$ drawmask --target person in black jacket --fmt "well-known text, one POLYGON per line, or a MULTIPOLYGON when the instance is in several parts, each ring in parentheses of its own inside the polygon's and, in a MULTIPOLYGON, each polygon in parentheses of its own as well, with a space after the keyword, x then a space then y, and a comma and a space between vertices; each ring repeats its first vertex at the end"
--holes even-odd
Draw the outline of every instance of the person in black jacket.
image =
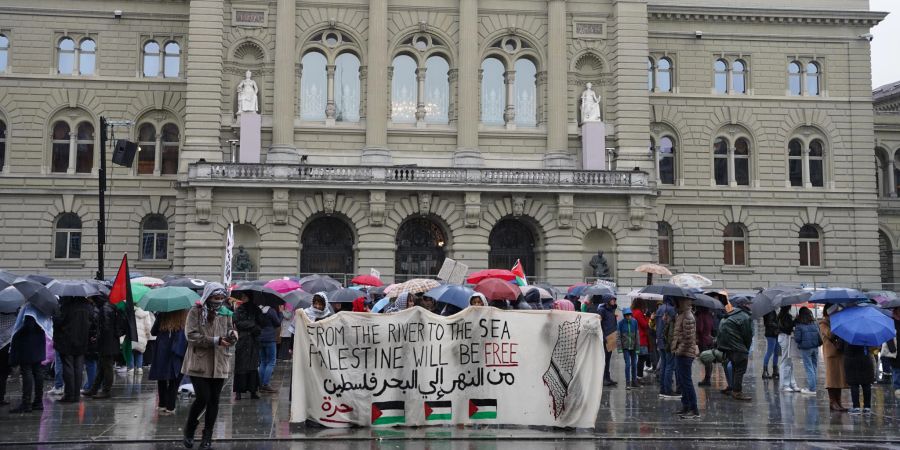
POLYGON ((98 313, 99 333, 97 344, 97 352, 99 356, 98 371, 92 386, 84 395, 98 399, 110 397, 112 385, 114 380, 114 365, 116 356, 121 352, 119 338, 125 335, 126 325, 124 315, 108 301, 107 297, 99 296, 94 298, 98 313))
POLYGON ((268 306, 259 306, 262 312, 263 319, 259 337, 260 349, 260 357, 259 376, 261 384, 260 391, 268 393, 275 393, 278 391, 270 386, 271 378, 275 367, 276 357, 276 341, 277 329, 281 326, 282 317, 281 313, 275 308, 268 306))
POLYGON ((611 377, 610 372, 612 349, 606 346, 606 338, 617 331, 617 323, 616 312, 617 306, 615 297, 610 297, 603 303, 604 297, 597 295, 591 298, 591 305, 597 305, 596 310, 601 318, 601 328, 603 332, 605 351, 604 386, 614 386, 618 384, 611 377))
POLYGON ((779 378, 778 364, 780 353, 780 348, 777 340, 779 332, 776 318, 777 318, 775 311, 771 311, 763 317, 764 327, 764 333, 766 340, 767 346, 764 358, 764 368, 762 376, 763 379, 775 379, 779 378), (771 376, 768 370, 769 360, 772 359, 772 371, 771 376))
POLYGON ((43 372, 41 363, 45 357, 45 332, 37 323, 32 315, 25 315, 23 310, 19 317, 24 319, 21 328, 13 335, 9 357, 10 366, 19 366, 22 382, 22 399, 20 405, 9 412, 11 413, 29 413, 35 410, 43 410, 43 372))
POLYGON ((234 348, 235 359, 234 364, 234 371, 233 390, 236 400, 240 400, 243 393, 249 392, 252 399, 259 399, 258 392, 260 384, 259 379, 260 348, 259 337, 264 318, 259 308, 248 300, 237 307, 234 317, 234 327, 240 336, 234 348))
POLYGON ((59 401, 64 403, 78 402, 83 381, 84 356, 87 352, 91 342, 96 342, 98 335, 98 320, 94 308, 87 299, 80 297, 62 297, 60 301, 60 312, 53 320, 54 335, 53 336, 54 348, 60 354, 63 365, 64 395, 59 401))

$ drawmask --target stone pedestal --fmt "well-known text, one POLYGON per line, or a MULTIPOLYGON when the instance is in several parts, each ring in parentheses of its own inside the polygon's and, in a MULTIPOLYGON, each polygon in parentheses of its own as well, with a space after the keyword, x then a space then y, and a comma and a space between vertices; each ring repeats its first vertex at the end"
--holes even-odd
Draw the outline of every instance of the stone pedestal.
POLYGON ((609 170, 606 154, 605 129, 605 124, 599 120, 595 122, 586 122, 582 124, 582 168, 585 170, 609 170))
POLYGON ((261 117, 258 113, 245 111, 239 114, 240 134, 240 144, 237 161, 240 163, 253 163, 257 164, 261 162, 260 156, 261 140, 261 117))

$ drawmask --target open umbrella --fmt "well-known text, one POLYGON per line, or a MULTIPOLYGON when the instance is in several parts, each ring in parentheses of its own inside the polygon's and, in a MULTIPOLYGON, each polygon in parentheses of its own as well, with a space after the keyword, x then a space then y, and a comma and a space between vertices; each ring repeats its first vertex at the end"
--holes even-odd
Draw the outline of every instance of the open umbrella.
POLYGON ((540 283, 533 285, 539 287, 544 289, 551 294, 552 298, 555 299, 559 297, 559 291, 556 287, 551 284, 547 283, 540 283))
POLYGON ((855 306, 846 308, 831 315, 830 320, 832 332, 850 344, 871 347, 877 347, 896 336, 896 331, 892 319, 879 312, 876 307, 866 306, 855 306))
POLYGON ((204 280, 192 278, 183 277, 181 278, 177 278, 171 279, 165 282, 164 286, 169 287, 185 287, 191 289, 195 291, 202 291, 205 287, 207 283, 204 280))
POLYGON ((350 283, 364 286, 370 286, 377 287, 385 285, 379 278, 372 275, 367 274, 365 275, 359 275, 353 278, 350 283))
POLYGON ((605 285, 599 284, 594 284, 596 285, 589 286, 585 288, 581 291, 580 295, 584 297, 601 296, 616 296, 615 291, 609 287, 605 285))
POLYGON ((775 286, 777 287, 768 288, 763 290, 753 297, 751 304, 751 314, 754 319, 761 318, 770 312, 774 311, 778 308, 774 302, 779 295, 787 293, 797 293, 797 294, 805 292, 801 289, 785 286, 775 286))
POLYGON ((143 277, 139 277, 131 279, 132 284, 140 284, 145 286, 154 287, 161 286, 166 283, 164 280, 157 278, 145 276, 141 276, 143 277))
POLYGON ((812 295, 809 300, 812 303, 839 304, 843 304, 865 302, 869 300, 867 296, 861 292, 855 289, 835 288, 826 289, 813 291, 812 295))
POLYGON ((283 294, 282 298, 294 308, 292 309, 303 309, 307 308, 311 306, 311 302, 313 295, 299 289, 283 294))
POLYGON ((29 274, 24 277, 27 280, 36 282, 46 286, 55 279, 47 275, 39 274, 29 274))
POLYGON ((516 275, 509 270, 501 269, 487 269, 472 273, 467 277, 466 282, 472 284, 476 284, 483 280, 493 278, 508 281, 516 280, 516 275))
POLYGON ((425 296, 433 298, 437 302, 445 303, 464 309, 469 306, 469 300, 474 292, 475 291, 467 287, 458 285, 441 285, 424 293, 425 296))
POLYGON ((628 293, 627 295, 633 299, 639 299, 649 301, 656 301, 660 302, 663 301, 663 295, 652 293, 647 293, 641 292, 636 289, 628 293))
POLYGON ((360 291, 348 288, 340 288, 335 290, 327 292, 328 303, 350 303, 359 298, 364 298, 365 294, 360 291))
POLYGON ((35 281, 20 279, 13 284, 22 295, 28 303, 30 303, 43 313, 49 316, 55 315, 59 308, 59 302, 57 297, 53 294, 42 284, 35 281))
POLYGON ((244 294, 252 303, 263 306, 269 306, 275 308, 279 307, 286 302, 280 293, 268 287, 250 284, 239 286, 231 291, 234 294, 244 294))
POLYGON ((12 273, 5 270, 0 270, 0 281, 6 282, 9 286, 10 285, 17 279, 21 277, 17 275, 12 273))
POLYGON ((637 267, 634 271, 641 273, 647 273, 647 285, 651 285, 652 281, 653 275, 660 275, 671 276, 672 274, 669 269, 664 266, 657 264, 647 263, 649 264, 643 264, 637 267))
POLYGON ((577 284, 570 286, 567 290, 566 296, 572 298, 576 298, 581 296, 581 292, 590 285, 586 283, 577 283, 577 284))
MULTIPOLYGON (((555 299, 553 293, 540 286, 534 285, 528 285, 526 286, 520 286, 519 288, 523 295, 525 295, 527 301, 527 296, 530 294, 535 298, 542 300, 551 300, 555 299)), ((528 300, 528 301, 533 302, 535 301, 528 300)))
POLYGON ((384 296, 388 288, 389 288, 395 285, 393 284, 389 285, 384 285, 376 287, 373 287, 368 290, 368 293, 373 296, 384 296))
POLYGON ((335 290, 341 288, 341 283, 334 279, 328 276, 315 274, 299 279, 298 282, 304 291, 313 293, 318 292, 335 290))
POLYGON ((509 283, 503 280, 495 278, 488 278, 475 285, 474 290, 485 295, 486 298, 491 301, 516 300, 521 293, 517 288, 509 283))
POLYGON ((900 308, 900 299, 892 299, 894 300, 889 300, 881 304, 881 308, 886 309, 900 308))
POLYGON ((693 297, 693 305, 703 307, 712 310, 725 310, 725 306, 717 299, 701 293, 696 293, 693 297))
POLYGON ((703 288, 711 286, 713 284, 711 280, 701 275, 695 274, 684 273, 673 276, 670 280, 670 283, 684 288, 703 288))
POLYGON ((26 300, 20 291, 13 286, 8 286, 0 291, 0 313, 15 313, 22 305, 26 303, 26 300))
POLYGON ((665 296, 681 297, 686 298, 693 298, 693 294, 687 289, 668 283, 656 284, 644 287, 640 289, 640 293, 646 293, 657 294, 665 296))
MULTIPOLYGON (((132 298, 134 302, 139 302, 146 294, 152 290, 152 289, 142 284, 136 283, 132 281, 131 284, 132 298)), ((106 294, 108 295, 108 291, 106 294)))
POLYGON ((298 282, 288 279, 276 279, 266 283, 265 286, 270 288, 274 290, 279 293, 283 294, 289 292, 300 289, 300 285, 298 282))
POLYGON ((147 311, 156 312, 169 312, 188 309, 191 308, 194 303, 201 298, 199 294, 187 287, 176 287, 170 286, 149 290, 136 305, 147 311))
POLYGON ((59 297, 92 297, 102 294, 96 286, 86 281, 62 280, 54 280, 46 285, 47 289, 53 294, 59 297))
POLYGON ((411 279, 396 286, 390 291, 392 297, 395 297, 405 291, 411 294, 423 293, 440 286, 440 282, 432 279, 417 278, 411 279))

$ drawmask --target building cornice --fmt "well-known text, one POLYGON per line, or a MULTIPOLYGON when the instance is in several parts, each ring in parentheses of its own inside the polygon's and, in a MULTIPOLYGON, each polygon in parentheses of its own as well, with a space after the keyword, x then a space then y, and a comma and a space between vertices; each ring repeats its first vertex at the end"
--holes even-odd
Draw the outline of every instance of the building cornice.
POLYGON ((747 8, 649 5, 648 10, 649 19, 657 21, 687 21, 720 22, 768 23, 783 24, 834 25, 853 25, 871 27, 876 25, 888 15, 884 12, 866 11, 797 10, 793 9, 747 8))
MULTIPOLYGON (((116 20, 149 20, 173 22, 183 22, 187 23, 189 20, 189 15, 186 11, 182 14, 147 12, 126 10, 122 19, 113 19, 112 10, 85 10, 63 9, 54 9, 30 7, 16 7, 4 6, 2 14, 11 15, 42 16, 84 18, 94 18, 116 20)), ((182 0, 162 0, 161 3, 176 5, 186 3, 182 0)))

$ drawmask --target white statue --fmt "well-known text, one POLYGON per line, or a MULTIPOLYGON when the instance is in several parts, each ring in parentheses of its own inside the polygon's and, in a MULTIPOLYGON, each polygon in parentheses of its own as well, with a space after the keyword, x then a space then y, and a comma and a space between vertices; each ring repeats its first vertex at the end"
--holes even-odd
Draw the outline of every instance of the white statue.
POLYGON ((601 121, 602 119, 601 97, 592 90, 592 83, 588 82, 586 85, 586 89, 582 92, 581 99, 581 114, 582 122, 588 122, 601 121))
POLYGON ((238 112, 258 112, 258 97, 257 99, 258 89, 257 84, 251 78, 251 73, 248 69, 246 73, 246 78, 240 82, 237 87, 238 101, 238 112))

